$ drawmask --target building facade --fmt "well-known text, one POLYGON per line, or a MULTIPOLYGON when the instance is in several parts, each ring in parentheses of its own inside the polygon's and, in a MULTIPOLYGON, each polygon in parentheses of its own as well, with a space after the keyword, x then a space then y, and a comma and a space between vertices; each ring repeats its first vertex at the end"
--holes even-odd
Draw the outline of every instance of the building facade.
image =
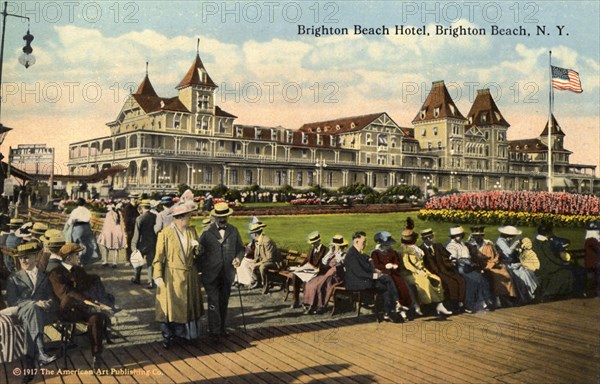
MULTIPOLYGON (((412 122, 412 127, 400 127, 387 113, 383 112, 304 124, 299 129, 234 124, 236 117, 215 105, 216 86, 198 55, 176 89, 179 95, 170 98, 158 97, 147 74, 138 88, 125 102, 116 119, 109 123, 110 136, 69 144, 69 174, 74 175, 88 175, 120 164, 124 171, 105 181, 116 190, 152 192, 174 191, 180 183, 194 188, 208 190, 220 183, 239 190, 255 184, 268 189, 276 189, 287 185, 304 190, 316 185, 331 189, 359 183, 381 190, 400 184, 407 184, 429 189, 470 191, 491 189, 546 190, 547 125, 539 138, 507 141, 507 131, 510 126, 501 114, 488 89, 479 90, 467 117, 463 116, 450 96, 443 81, 436 81, 423 105, 412 122)), ((562 147, 564 133, 555 119, 552 125, 553 156, 556 189, 591 192, 600 190, 600 181, 595 174, 595 166, 569 164, 570 152, 562 147)))

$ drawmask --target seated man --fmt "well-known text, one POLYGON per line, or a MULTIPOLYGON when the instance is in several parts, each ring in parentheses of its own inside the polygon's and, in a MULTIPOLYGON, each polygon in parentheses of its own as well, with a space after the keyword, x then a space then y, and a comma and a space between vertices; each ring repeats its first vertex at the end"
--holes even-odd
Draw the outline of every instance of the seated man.
POLYGON ((254 234, 255 244, 254 262, 255 260, 254 274, 258 270, 264 288, 263 293, 267 293, 269 284, 267 274, 268 269, 280 269, 282 265, 281 256, 274 241, 268 237, 263 232, 263 230, 267 225, 261 222, 252 223, 249 233, 254 234))
POLYGON ((392 318, 392 312, 397 308, 401 308, 397 290, 391 277, 382 273, 375 269, 368 256, 362 253, 365 247, 367 241, 365 232, 359 231, 352 235, 353 243, 349 249, 345 258, 345 285, 348 290, 355 291, 370 289, 375 289, 383 296, 384 306, 384 320, 396 322, 396 318, 392 318))
POLYGON ((61 319, 71 322, 86 322, 92 351, 93 366, 96 367, 96 360, 103 350, 102 341, 105 328, 108 321, 108 314, 112 313, 110 307, 100 303, 94 302, 92 298, 83 291, 85 285, 82 279, 85 275, 85 271, 81 274, 75 273, 80 264, 80 252, 83 251, 83 247, 77 244, 69 243, 60 248, 59 254, 63 260, 62 265, 57 266, 49 273, 48 278, 51 284, 53 292, 59 303, 59 310, 58 314, 61 319))
POLYGON ((21 269, 10 276, 7 283, 7 301, 9 306, 18 306, 17 316, 23 324, 25 332, 25 351, 27 368, 33 368, 36 358, 40 365, 46 365, 55 360, 56 356, 49 356, 45 353, 43 339, 43 332, 45 324, 51 323, 55 317, 55 306, 52 299, 52 291, 46 274, 37 268, 37 257, 41 250, 39 243, 33 242, 19 245, 17 249, 21 269))

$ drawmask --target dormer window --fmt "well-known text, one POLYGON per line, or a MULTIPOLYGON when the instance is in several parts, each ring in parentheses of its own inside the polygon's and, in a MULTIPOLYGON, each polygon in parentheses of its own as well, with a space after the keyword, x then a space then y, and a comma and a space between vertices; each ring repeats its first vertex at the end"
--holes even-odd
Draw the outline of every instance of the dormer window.
POLYGON ((321 127, 317 127, 316 130, 316 132, 321 132, 321 127))
POLYGON ((277 133, 276 129, 271 129, 271 141, 276 141, 277 139, 277 133))
POLYGON ((330 147, 335 147, 335 138, 334 136, 330 136, 330 147))
POLYGON ((317 134, 316 137, 317 140, 316 141, 317 145, 321 146, 322 144, 322 136, 319 134, 317 134))
POLYGON ((338 125, 337 124, 335 128, 337 132, 338 131, 340 130, 340 126, 338 125))
POLYGON ((219 133, 225 133, 226 131, 225 124, 223 120, 219 120, 219 133))
POLYGON ((256 127, 254 128, 255 132, 255 139, 260 139, 261 134, 261 130, 258 128, 256 127))
POLYGON ((352 122, 350 126, 352 130, 353 129, 356 127, 356 126, 354 122, 352 122))
POLYGON ((493 112, 495 113, 495 116, 497 121, 501 121, 502 119, 501 115, 497 112, 493 112))
POLYGON ((241 127, 236 127, 236 137, 239 138, 243 137, 243 128, 241 127))
POLYGON ((302 144, 306 144, 304 145, 308 144, 308 138, 307 134, 303 133, 302 134, 302 144))
POLYGON ((426 114, 426 110, 424 109, 420 111, 420 119, 423 120, 425 118, 426 114))
POLYGON ((436 119, 439 115, 440 109, 438 106, 436 109, 435 107, 433 114, 435 118, 436 116, 436 119))
POLYGON ((293 141, 293 132, 288 130, 287 132, 286 130, 286 137, 287 143, 291 144, 293 141))
POLYGON ((520 146, 518 145, 516 145, 515 149, 518 150, 520 150, 520 146))
POLYGON ((482 116, 481 114, 481 122, 485 123, 487 120, 487 115, 483 114, 482 116))
POLYGON ((452 115, 455 115, 455 106, 451 104, 450 103, 449 107, 452 115))

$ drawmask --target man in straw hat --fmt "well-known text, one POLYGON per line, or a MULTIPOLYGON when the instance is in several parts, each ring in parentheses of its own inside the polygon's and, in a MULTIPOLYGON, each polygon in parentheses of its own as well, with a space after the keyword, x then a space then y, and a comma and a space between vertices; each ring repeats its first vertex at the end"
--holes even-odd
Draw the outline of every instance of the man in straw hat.
MULTIPOLYGON (((154 285, 152 277, 152 264, 155 253, 157 239, 157 235, 154 229, 156 222, 156 215, 150 211, 151 204, 150 200, 145 199, 140 202, 139 206, 141 213, 136 219, 134 233, 131 244, 131 248, 134 252, 138 249, 145 258, 148 270, 148 289, 153 289, 154 285)), ((135 275, 130 281, 135 284, 140 284, 140 279, 143 266, 140 266, 135 268, 135 275)))
MULTIPOLYGON (((63 236, 62 231, 51 229, 45 232, 47 233, 41 238, 43 244, 45 248, 48 252, 48 257, 46 260, 43 270, 47 273, 51 272, 54 268, 62 264, 62 258, 59 254, 60 248, 66 243, 63 236)), ((40 269, 42 266, 40 264, 40 269)))
MULTIPOLYGON (((16 231, 25 223, 22 219, 16 218, 12 218, 8 224, 9 232, 5 241, 5 247, 12 251, 16 253, 17 246, 22 243, 22 238, 16 235, 16 231)), ((4 261, 7 268, 11 273, 16 269, 13 258, 9 253, 4 256, 4 261)))
POLYGON ((160 322, 163 348, 168 348, 175 340, 192 340, 197 338, 199 334, 199 320, 203 312, 202 299, 199 283, 197 266, 199 253, 199 246, 195 229, 188 224, 193 213, 197 208, 193 202, 189 201, 176 204, 172 209, 173 222, 159 232, 156 247, 156 253, 153 263, 153 273, 154 281, 157 287, 156 306, 156 320, 160 322))
POLYGON ((319 274, 322 259, 328 251, 328 248, 321 243, 321 237, 319 231, 313 231, 308 236, 308 242, 311 246, 308 256, 300 266, 289 268, 293 275, 292 281, 293 291, 293 295, 294 301, 290 308, 300 308, 299 297, 302 284, 310 281, 319 274))
POLYGON ((238 230, 227 222, 229 216, 234 212, 226 203, 220 202, 215 204, 211 212, 214 222, 201 235, 199 240, 201 252, 199 262, 202 282, 208 296, 208 321, 209 335, 213 341, 218 341, 221 336, 227 337, 226 323, 228 304, 232 285, 235 278, 235 270, 240 264, 245 252, 245 248, 238 230))
POLYGON ((329 250, 321 260, 320 274, 305 284, 303 299, 303 303, 306 313, 311 314, 317 314, 324 313, 335 286, 344 283, 344 271, 343 264, 346 254, 346 249, 349 243, 341 234, 337 234, 332 237, 329 250))
POLYGON ((267 271, 270 269, 280 269, 282 265, 281 256, 274 241, 264 234, 264 229, 267 225, 259 221, 250 226, 249 232, 254 238, 254 260, 255 266, 253 270, 254 281, 258 281, 257 270, 264 288, 263 293, 268 293, 269 284, 267 271))
POLYGON ((7 298, 8 306, 18 306, 18 317, 24 325, 25 335, 25 351, 27 368, 33 368, 36 358, 40 365, 46 365, 55 360, 56 356, 50 356, 45 353, 43 338, 45 324, 51 323, 55 317, 55 308, 52 298, 52 291, 46 274, 37 267, 37 257, 41 250, 39 242, 29 242, 18 246, 17 251, 21 269, 10 276, 7 283, 7 298))

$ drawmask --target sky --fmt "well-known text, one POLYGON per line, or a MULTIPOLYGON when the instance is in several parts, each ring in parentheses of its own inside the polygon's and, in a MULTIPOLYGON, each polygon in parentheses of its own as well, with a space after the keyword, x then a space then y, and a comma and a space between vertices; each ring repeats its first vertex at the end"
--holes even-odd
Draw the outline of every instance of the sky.
POLYGON ((478 89, 488 87, 509 124, 508 139, 537 138, 548 119, 549 54, 552 50, 552 64, 579 72, 584 92, 555 91, 554 113, 565 134, 565 147, 573 152, 571 163, 600 165, 600 31, 597 19, 600 9, 599 1, 471 1, 465 2, 379 1, 258 1, 251 2, 219 1, 120 1, 98 2, 59 1, 45 2, 9 2, 7 12, 28 17, 36 64, 26 69, 18 61, 28 24, 23 18, 7 17, 2 83, 2 124, 13 128, 0 148, 6 155, 9 146, 43 143, 56 148, 55 173, 66 174, 69 143, 110 135, 106 123, 114 120, 130 94, 144 78, 147 61, 150 80, 161 97, 177 96, 176 84, 182 79, 195 58, 198 37, 200 57, 218 87, 216 104, 238 117, 235 123, 298 128, 304 123, 386 111, 400 126, 409 127, 435 81, 444 79, 461 113, 466 116, 478 89), (486 35, 454 36, 435 34, 439 28, 485 29, 486 35), (298 33, 318 28, 349 30, 347 35, 316 37, 314 33, 298 33), (388 27, 389 35, 355 34, 355 24, 365 28, 388 27), (428 36, 396 34, 396 26, 409 30, 425 27, 428 36), (506 34, 491 35, 494 25, 506 34), (524 31, 525 36, 505 35, 524 31))

